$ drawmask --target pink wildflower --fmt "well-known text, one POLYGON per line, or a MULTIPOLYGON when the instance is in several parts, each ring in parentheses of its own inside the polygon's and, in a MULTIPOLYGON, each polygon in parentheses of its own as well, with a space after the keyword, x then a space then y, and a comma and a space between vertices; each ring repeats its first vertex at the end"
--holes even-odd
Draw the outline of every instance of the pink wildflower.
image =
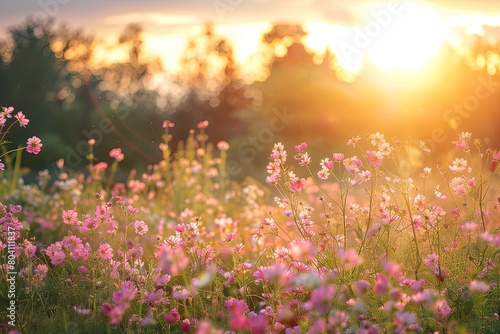
POLYGON ((27 256, 25 257, 31 258, 35 255, 37 248, 36 246, 32 244, 29 240, 25 239, 23 240, 24 254, 27 256))
POLYGON ((346 249, 340 248, 338 251, 338 255, 341 262, 343 264, 345 269, 348 270, 363 263, 363 259, 362 258, 358 256, 357 252, 355 249, 351 248, 346 249))
POLYGON ((370 134, 369 137, 373 146, 377 146, 381 145, 381 144, 386 142, 384 136, 385 135, 378 132, 374 134, 370 134))
POLYGON ((172 122, 168 120, 164 120, 162 124, 162 127, 166 129, 166 128, 170 128, 174 127, 175 124, 172 122))
POLYGON ((134 300, 138 292, 137 288, 133 282, 131 281, 125 281, 120 284, 120 290, 113 293, 112 300, 116 305, 120 304, 123 306, 122 307, 127 305, 129 303, 134 300))
POLYGON ((176 308, 174 308, 166 315, 165 316, 165 320, 168 324, 172 324, 178 321, 180 321, 181 317, 176 308))
POLYGON ((330 160, 329 158, 326 158, 321 160, 320 165, 322 168, 323 169, 329 170, 333 169, 335 165, 335 161, 330 160))
POLYGON ((361 138, 360 136, 355 136, 357 137, 352 137, 347 143, 347 145, 352 145, 354 149, 361 138))
POLYGON ((178 299, 183 300, 188 299, 190 296, 189 292, 186 289, 179 285, 172 287, 172 295, 174 299, 178 299))
POLYGON ((95 164, 92 169, 97 173, 99 173, 105 170, 108 166, 109 165, 105 162, 100 162, 96 164, 95 164))
POLYGON ((17 112, 19 113, 16 113, 15 117, 19 122, 20 127, 27 127, 25 126, 29 123, 29 119, 25 118, 25 115, 21 112, 17 112))
POLYGON ((445 300, 438 300, 434 305, 434 311, 437 319, 441 321, 443 321, 447 319, 452 310, 450 308, 445 300))
POLYGON ((376 283, 374 287, 374 291, 380 296, 384 294, 388 289, 389 285, 389 281, 387 277, 384 275, 379 273, 376 277, 376 283))
POLYGON ((173 236, 166 240, 172 245, 163 244, 159 246, 156 251, 156 254, 159 259, 159 266, 161 270, 167 274, 172 275, 176 275, 186 267, 189 261, 185 254, 182 250, 175 251, 169 248, 172 247, 176 247, 182 240, 176 238, 173 236))
POLYGON ((359 168, 357 167, 361 166, 362 162, 361 161, 357 156, 352 156, 354 157, 344 159, 343 162, 343 163, 345 167, 350 173, 354 173, 355 174, 359 172, 359 168))
POLYGON ((306 152, 302 154, 301 153, 300 158, 299 165, 302 166, 308 165, 311 161, 311 158, 307 152, 306 152))
POLYGON ((64 211, 63 209, 62 214, 63 222, 64 224, 73 225, 77 222, 78 222, 77 214, 75 211, 71 210, 64 211))
POLYGON ((273 184, 277 184, 280 179, 280 174, 276 174, 276 173, 266 177, 266 182, 269 183, 273 184))
POLYGON ((392 261, 387 262, 383 261, 382 266, 385 272, 387 272, 388 275, 394 277, 398 276, 401 272, 401 268, 400 265, 392 261))
POLYGON ((26 149, 28 153, 33 154, 37 154, 41 151, 41 147, 44 145, 41 142, 40 138, 33 136, 27 140, 27 145, 26 149))
POLYGON ((141 235, 143 235, 147 233, 148 231, 148 226, 144 223, 146 222, 142 221, 136 220, 134 223, 134 227, 136 234, 141 235))
POLYGON ((286 161, 287 156, 287 152, 285 151, 284 146, 281 142, 274 144, 272 152, 270 156, 271 160, 272 160, 278 163, 284 164, 286 161))
POLYGON ((274 258, 276 262, 282 263, 289 259, 290 257, 290 251, 288 248, 283 247, 275 249, 274 254, 274 258))
POLYGON ((53 265, 57 265, 62 264, 66 256, 64 252, 61 250, 57 251, 55 251, 53 255, 51 257, 51 262, 53 265))
POLYGON ((300 144, 295 146, 295 150, 300 153, 304 152, 307 147, 307 143, 303 142, 300 144))
POLYGON ((419 142, 419 148, 423 151, 428 153, 431 152, 430 148, 428 148, 425 141, 421 140, 419 142))
POLYGON ((460 227, 462 231, 467 233, 475 230, 479 227, 478 226, 475 222, 465 222, 465 223, 460 226, 462 227, 460 227))
POLYGON ((145 183, 138 180, 131 180, 128 182, 128 186, 133 193, 137 193, 145 189, 146 188, 146 184, 145 183))
POLYGON ((247 304, 244 300, 239 300, 232 297, 228 297, 230 298, 225 301, 224 306, 229 313, 234 314, 238 314, 240 315, 249 311, 249 308, 247 304))
POLYGON ((76 236, 75 235, 65 236, 61 243, 65 248, 69 250, 74 251, 82 247, 82 240, 76 236))
POLYGON ((78 228, 78 230, 80 233, 88 231, 94 229, 98 227, 98 219, 89 215, 84 219, 82 223, 78 228))
POLYGON ((111 260, 113 257, 113 250, 109 244, 105 243, 103 244, 101 244, 98 250, 98 253, 101 258, 105 260, 111 260))
POLYGON ((48 266, 44 264, 38 264, 35 270, 35 276, 33 276, 37 279, 37 283, 41 284, 46 275, 48 271, 48 266))
POLYGON ((372 167, 377 168, 381 166, 383 161, 383 154, 377 151, 367 151, 367 155, 368 161, 372 167))
POLYGON ((236 234, 234 232, 230 232, 226 237, 222 237, 222 242, 228 242, 232 241, 235 237, 236 234))
POLYGON ((452 163, 451 167, 450 165, 449 167, 452 172, 457 173, 461 172, 465 170, 467 166, 467 160, 466 160, 462 158, 456 158, 452 163))
POLYGON ((498 247, 500 248, 500 234, 495 235, 491 234, 487 231, 484 232, 480 234, 481 238, 487 242, 489 244, 493 246, 498 247))
POLYGON ((280 332, 284 330, 285 328, 285 326, 279 322, 275 322, 273 325, 273 329, 277 332, 280 332))
POLYGON ((455 146, 457 150, 461 150, 463 151, 468 149, 468 142, 463 139, 459 139, 458 141, 454 141, 451 143, 455 144, 455 146))
POLYGON ((133 207, 132 205, 128 205, 127 207, 127 211, 132 214, 134 214, 138 212, 138 208, 133 207))
POLYGON ((434 301, 436 297, 436 293, 434 290, 430 289, 424 289, 426 290, 416 292, 411 298, 411 301, 415 303, 422 303, 426 304, 430 306, 433 301, 434 301))
POLYGON ((217 144, 218 151, 219 150, 223 152, 228 150, 230 146, 228 145, 230 144, 225 141, 219 141, 217 144))
POLYGON ((330 284, 325 286, 321 286, 311 292, 310 300, 312 309, 313 310, 319 313, 324 314, 329 311, 333 300, 336 294, 337 290, 336 285, 330 284))
POLYGON ((490 285, 486 283, 481 281, 474 280, 470 282, 469 286, 469 290, 473 292, 477 292, 484 293, 488 292, 490 289, 490 285))
POLYGON ((340 326, 341 328, 347 327, 348 322, 350 317, 349 314, 344 311, 336 310, 333 313, 333 315, 329 316, 329 323, 330 323, 336 327, 340 326))
POLYGON ((421 211, 424 211, 426 207, 426 199, 424 195, 418 194, 417 194, 414 199, 414 204, 417 209, 421 211))
POLYGON ((292 255, 295 260, 303 260, 312 259, 316 256, 317 250, 314 244, 309 240, 303 240, 301 241, 293 241, 290 243, 292 255))
POLYGON ((168 274, 164 274, 164 275, 157 279, 155 285, 158 286, 164 286, 170 281, 171 277, 172 276, 168 274))
POLYGON ((232 314, 230 319, 229 322, 231 328, 239 332, 240 331, 244 331, 248 326, 248 318, 245 316, 244 315, 232 314))
POLYGON ((121 150, 121 148, 115 148, 110 151, 109 156, 113 158, 118 162, 120 162, 124 159, 124 155, 121 150))
POLYGON ((205 121, 202 121, 197 124, 197 128, 202 129, 206 128, 206 126, 207 128, 209 124, 208 120, 203 120, 205 121))
POLYGON ((191 325, 189 319, 185 319, 181 322, 180 327, 180 328, 183 332, 188 333, 191 331, 191 325))
POLYGON ((355 293, 357 296, 361 296, 369 292, 371 288, 371 286, 369 282, 365 280, 359 280, 353 284, 353 286, 355 293))
POLYGON ((455 144, 457 150, 467 151, 469 149, 468 142, 471 138, 472 134, 468 132, 463 132, 459 135, 459 139, 456 141, 452 141, 453 144, 455 144))
POLYGON ((433 253, 434 254, 428 254, 424 260, 424 262, 429 269, 434 272, 438 272, 439 270, 439 257, 438 255, 433 253))
POLYGON ((103 312, 103 313, 108 314, 111 312, 112 308, 112 306, 108 303, 103 303, 101 306, 101 308, 103 312))
POLYGON ((89 272, 89 270, 84 266, 79 266, 78 269, 80 273, 85 274, 89 272))
POLYGON ((301 178, 295 177, 290 180, 290 190, 294 192, 298 192, 302 190, 305 187, 306 181, 304 178, 301 178))
POLYGON ((333 156, 333 161, 338 162, 342 162, 344 159, 344 154, 340 153, 334 153, 333 156))
POLYGON ((414 313, 406 312, 399 311, 395 313, 395 318, 394 320, 395 324, 402 326, 410 326, 417 323, 417 319, 414 313))
POLYGON ((162 297, 163 297, 165 291, 161 289, 159 289, 155 292, 145 292, 143 298, 143 302, 153 303, 157 303, 162 301, 162 297))
POLYGON ((9 118, 13 118, 12 117, 11 113, 15 110, 14 109, 11 105, 11 107, 1 107, 2 111, 2 115, 5 117, 9 118))

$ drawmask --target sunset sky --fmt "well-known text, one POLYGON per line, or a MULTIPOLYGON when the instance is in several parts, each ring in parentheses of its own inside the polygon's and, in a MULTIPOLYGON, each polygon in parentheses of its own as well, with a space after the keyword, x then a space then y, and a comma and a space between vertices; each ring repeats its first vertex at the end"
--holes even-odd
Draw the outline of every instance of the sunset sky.
MULTIPOLYGON (((272 22, 302 22, 310 37, 304 43, 311 49, 321 53, 328 46, 336 53, 342 66, 349 70, 356 71, 364 57, 384 71, 393 69, 418 70, 427 60, 435 55, 444 41, 450 40, 457 45, 464 44, 471 34, 485 34, 500 38, 500 2, 484 0, 397 1, 325 0, 145 0, 141 1, 123 0, 20 0, 10 1, 2 0, 0 4, 0 37, 5 38, 9 27, 21 24, 29 15, 38 18, 55 17, 57 23, 65 23, 72 28, 80 28, 111 43, 127 24, 138 23, 144 26, 145 50, 161 57, 167 70, 176 71, 178 57, 188 36, 196 33, 205 22, 213 22, 219 34, 228 38, 234 44, 237 59, 242 63, 255 52, 263 33, 270 28, 272 22)), ((100 57, 111 61, 120 57, 119 51, 113 53, 102 49, 100 57)))

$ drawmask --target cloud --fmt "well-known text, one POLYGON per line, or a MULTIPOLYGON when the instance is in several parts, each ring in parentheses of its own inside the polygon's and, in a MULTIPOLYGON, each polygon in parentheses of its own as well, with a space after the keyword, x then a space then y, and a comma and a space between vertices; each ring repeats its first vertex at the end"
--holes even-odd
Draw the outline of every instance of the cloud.
POLYGON ((105 18, 105 23, 113 25, 124 25, 132 23, 152 24, 159 25, 189 25, 193 24, 198 23, 197 17, 193 15, 185 14, 168 14, 156 12, 149 12, 147 13, 130 13, 118 15, 109 16, 105 18))

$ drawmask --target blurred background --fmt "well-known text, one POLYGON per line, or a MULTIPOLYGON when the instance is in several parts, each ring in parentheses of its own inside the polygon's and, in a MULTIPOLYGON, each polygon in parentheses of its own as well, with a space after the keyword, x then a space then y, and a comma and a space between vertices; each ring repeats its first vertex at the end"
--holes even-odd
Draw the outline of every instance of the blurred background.
POLYGON ((84 170, 88 151, 87 139, 96 138, 95 154, 103 161, 111 162, 108 151, 120 146, 126 156, 120 168, 142 170, 161 159, 162 121, 168 119, 174 122, 173 142, 183 141, 199 121, 209 120, 207 131, 210 142, 229 141, 230 176, 235 179, 250 175, 262 179, 272 144, 281 141, 291 146, 306 140, 314 157, 330 156, 334 151, 344 150, 348 138, 373 132, 382 132, 387 137, 418 137, 439 155, 445 155, 460 131, 468 131, 492 148, 500 148, 500 48, 500 2, 484 0, 439 1, 243 0, 118 1, 76 0, 1 0, 0 5, 0 105, 23 111, 31 121, 27 130, 14 129, 9 139, 21 145, 31 135, 41 137, 44 146, 40 156, 25 156, 23 163, 35 171, 43 169, 56 170, 55 160, 63 158, 68 168, 84 170))

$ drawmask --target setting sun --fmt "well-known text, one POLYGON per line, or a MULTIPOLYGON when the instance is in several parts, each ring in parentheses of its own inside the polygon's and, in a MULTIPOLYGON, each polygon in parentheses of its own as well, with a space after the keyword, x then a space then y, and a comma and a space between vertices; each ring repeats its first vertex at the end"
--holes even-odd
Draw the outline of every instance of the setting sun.
POLYGON ((387 31, 383 31, 377 41, 370 46, 367 53, 369 61, 385 72, 393 69, 408 70, 417 70, 438 53, 439 48, 448 36, 448 29, 445 23, 439 19, 437 13, 432 7, 416 3, 405 4, 406 9, 391 22, 390 27, 387 31))
POLYGON ((356 26, 342 26, 325 23, 306 23, 305 27, 309 34, 304 43, 312 50, 322 53, 328 48, 338 55, 338 60, 341 66, 348 71, 354 73, 359 72, 363 65, 363 61, 367 60, 381 70, 385 72, 393 70, 417 70, 424 66, 426 62, 437 54, 440 46, 449 36, 449 22, 440 17, 436 8, 421 3, 409 2, 403 2, 392 14, 388 9, 386 4, 377 4, 368 11, 368 20, 364 25, 356 26))

